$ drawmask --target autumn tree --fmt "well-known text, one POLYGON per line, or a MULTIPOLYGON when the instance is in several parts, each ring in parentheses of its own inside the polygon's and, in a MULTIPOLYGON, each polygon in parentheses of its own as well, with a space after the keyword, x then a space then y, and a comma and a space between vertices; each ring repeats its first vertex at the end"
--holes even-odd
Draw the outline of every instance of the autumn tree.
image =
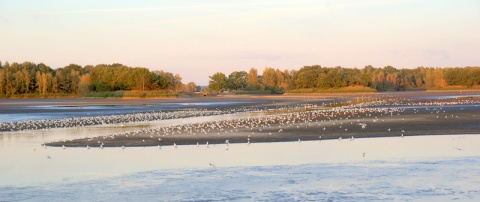
POLYGON ((251 68, 248 73, 247 80, 247 88, 250 90, 256 90, 260 89, 260 84, 258 76, 258 70, 254 68, 251 68))
POLYGON ((175 90, 176 92, 180 92, 183 91, 184 85, 182 82, 182 78, 178 73, 174 75, 176 85, 175 83, 175 90))
POLYGON ((78 89, 78 93, 81 95, 86 95, 89 89, 89 85, 91 84, 91 78, 89 73, 85 73, 87 74, 82 75, 79 80, 78 89))
POLYGON ((265 68, 262 74, 263 82, 264 85, 268 88, 272 88, 276 86, 277 86, 277 75, 274 69, 272 68, 266 67, 268 68, 265 68))
POLYGON ((186 84, 185 85, 185 92, 188 93, 194 93, 196 90, 196 84, 194 82, 190 82, 186 84))

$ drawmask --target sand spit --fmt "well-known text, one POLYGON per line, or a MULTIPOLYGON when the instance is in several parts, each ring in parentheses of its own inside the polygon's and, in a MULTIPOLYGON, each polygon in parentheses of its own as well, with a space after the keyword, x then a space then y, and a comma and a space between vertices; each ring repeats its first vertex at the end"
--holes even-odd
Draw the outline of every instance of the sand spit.
POLYGON ((296 141, 300 142, 310 140, 338 139, 340 141, 353 141, 357 138, 376 137, 396 137, 420 135, 469 134, 480 134, 480 100, 469 97, 462 98, 409 100, 403 97, 392 96, 381 100, 357 103, 353 101, 347 102, 338 107, 319 108, 308 104, 298 105, 283 109, 282 113, 274 113, 269 110, 270 114, 260 111, 266 115, 238 119, 171 126, 167 127, 154 127, 97 137, 58 141, 45 143, 49 146, 82 147, 104 147, 161 146, 224 144, 240 143, 247 144, 262 142, 275 142, 296 141))

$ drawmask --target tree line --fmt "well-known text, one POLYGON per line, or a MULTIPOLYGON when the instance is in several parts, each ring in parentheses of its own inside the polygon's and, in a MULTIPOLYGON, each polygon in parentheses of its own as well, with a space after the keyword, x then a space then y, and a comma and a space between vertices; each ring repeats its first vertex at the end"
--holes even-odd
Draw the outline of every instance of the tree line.
POLYGON ((13 95, 26 94, 37 94, 41 95, 54 94, 65 94, 84 95, 89 92, 120 91, 136 90, 143 91, 160 90, 177 93, 182 92, 191 93, 197 89, 196 83, 191 82, 184 84, 180 75, 162 71, 150 71, 149 69, 141 67, 130 67, 120 64, 100 64, 95 66, 89 65, 83 67, 79 65, 73 64, 60 68, 54 70, 50 67, 42 63, 36 64, 31 62, 17 63, 0 63, 0 97, 8 97, 13 95))
POLYGON ((347 87, 363 87, 373 89, 377 91, 397 91, 421 89, 436 89, 457 87, 466 88, 479 87, 480 83, 480 67, 467 67, 443 68, 421 67, 413 69, 397 69, 391 66, 387 66, 382 68, 377 68, 370 66, 366 66, 362 69, 353 68, 331 67, 322 67, 319 65, 305 66, 297 70, 282 70, 266 67, 260 75, 256 68, 252 68, 248 71, 235 71, 226 76, 223 72, 218 72, 209 77, 210 78, 208 87, 211 91, 230 90, 259 91, 274 93, 282 93, 286 91, 292 91, 306 89, 315 89, 319 91, 329 89, 337 89, 347 87))
MULTIPOLYGON (((293 92, 297 90, 311 89, 315 90, 336 89, 348 87, 363 87, 380 91, 398 91, 414 89, 436 89, 456 87, 469 88, 480 87, 480 67, 467 67, 443 68, 421 67, 413 69, 397 69, 391 66, 380 68, 369 66, 362 68, 323 67, 317 65, 303 67, 298 70, 281 70, 267 67, 260 73, 256 68, 252 68, 248 71, 235 71, 227 75, 219 71, 210 77, 208 89, 213 92, 217 92, 221 90, 231 90, 247 92, 276 93, 293 92)), ((53 94, 84 95, 90 92, 131 91, 163 91, 167 93, 192 93, 199 90, 199 86, 192 82, 184 84, 180 75, 162 71, 152 71, 143 67, 130 67, 118 63, 81 66, 74 64, 54 69, 42 63, 36 64, 31 62, 17 63, 0 62, 0 97, 7 97, 25 94, 48 95, 53 94)))

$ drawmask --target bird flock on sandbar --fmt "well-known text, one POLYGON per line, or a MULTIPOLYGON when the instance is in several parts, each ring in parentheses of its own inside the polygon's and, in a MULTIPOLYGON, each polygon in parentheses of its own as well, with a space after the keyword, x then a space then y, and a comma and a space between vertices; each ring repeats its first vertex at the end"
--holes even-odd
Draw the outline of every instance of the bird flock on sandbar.
MULTIPOLYGON (((349 104, 336 107, 317 109, 317 105, 307 104, 300 104, 278 107, 274 110, 255 108, 232 108, 212 111, 204 110, 198 110, 171 112, 162 112, 146 114, 138 114, 121 116, 123 121, 116 121, 119 123, 138 120, 147 121, 153 119, 171 119, 187 117, 221 115, 231 113, 242 113, 261 112, 263 116, 254 116, 228 120, 208 121, 203 122, 170 126, 153 127, 95 137, 88 137, 72 140, 61 140, 44 144, 55 146, 81 141, 81 145, 89 147, 119 146, 117 142, 139 141, 135 144, 124 145, 120 147, 131 146, 157 146, 160 150, 162 146, 172 146, 177 149, 177 145, 188 144, 205 144, 208 148, 208 140, 212 141, 212 137, 226 144, 235 143, 245 143, 250 144, 258 139, 271 140, 278 136, 285 139, 287 133, 291 140, 301 142, 303 133, 309 133, 308 128, 314 128, 313 132, 316 133, 317 140, 328 137, 328 133, 332 132, 332 127, 337 128, 335 132, 342 131, 350 141, 355 140, 354 134, 348 132, 368 129, 370 124, 385 123, 385 117, 399 116, 407 110, 414 114, 420 112, 424 113, 428 112, 437 114, 443 113, 446 118, 459 116, 447 115, 444 107, 452 105, 470 105, 476 107, 480 104, 480 99, 464 99, 452 101, 433 100, 426 102, 416 102, 410 99, 389 98, 387 99, 349 104), (193 139, 197 142, 181 142, 184 137, 193 139), (153 116, 157 118, 148 118, 153 116)), ((395 133, 400 137, 404 137, 406 127, 389 128, 382 132, 389 135, 395 133)), ((105 121, 105 117, 99 117, 96 121, 105 121)), ((389 119, 397 122, 401 118, 389 119)), ((342 141, 342 135, 337 139, 342 141)), ((108 120, 113 119, 110 115, 108 120)))

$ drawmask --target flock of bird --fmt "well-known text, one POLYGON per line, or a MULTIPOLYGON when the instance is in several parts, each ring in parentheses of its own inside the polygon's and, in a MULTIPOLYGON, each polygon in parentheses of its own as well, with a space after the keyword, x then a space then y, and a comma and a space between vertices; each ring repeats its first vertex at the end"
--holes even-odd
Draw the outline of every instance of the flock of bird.
POLYGON ((32 120, 16 122, 0 123, 0 131, 24 131, 44 129, 45 130, 57 128, 61 128, 80 127, 93 125, 116 124, 122 124, 136 122, 152 121, 170 119, 176 119, 190 117, 194 117, 218 115, 229 113, 231 111, 213 110, 198 110, 195 109, 191 110, 163 112, 159 111, 155 112, 156 111, 142 113, 138 113, 118 115, 99 116, 89 117, 81 117, 58 119, 32 120))
MULTIPOLYGON (((480 100, 476 99, 463 99, 455 101, 434 100, 427 102, 416 102, 412 100, 387 99, 374 101, 357 103, 352 103, 338 107, 325 108, 317 109, 317 105, 305 104, 278 107, 277 110, 253 108, 248 109, 244 108, 210 111, 202 110, 171 112, 156 112, 148 115, 143 114, 139 117, 148 117, 154 114, 158 117, 165 118, 174 118, 216 115, 231 113, 250 112, 263 112, 263 116, 255 116, 230 120, 210 121, 172 126, 154 127, 97 137, 93 137, 73 140, 65 140, 59 141, 55 144, 45 143, 46 144, 59 146, 59 143, 69 143, 82 140, 84 146, 90 147, 119 146, 115 141, 142 141, 133 146, 150 146, 173 145, 176 149, 178 142, 164 142, 171 137, 190 138, 197 140, 207 137, 215 136, 224 141, 227 145, 231 142, 235 143, 244 142, 248 144, 259 136, 274 136, 289 131, 297 131, 307 128, 319 128, 313 131, 318 134, 318 139, 322 138, 321 133, 328 128, 334 127, 338 130, 347 132, 351 129, 362 130, 368 128, 368 121, 377 122, 384 122, 386 116, 399 116, 409 108, 415 113, 422 109, 431 113, 445 113, 442 107, 452 105, 473 105, 478 107, 480 100), (417 108, 410 108, 403 106, 417 106, 417 108)), ((395 130, 400 138, 404 136, 405 130, 395 130)), ((392 133, 393 129, 389 128, 384 133, 392 133)), ((352 136, 347 139, 353 141, 356 137, 352 136)), ((196 144, 190 142, 180 144, 196 144)), ((140 118, 132 120, 144 120, 140 118)), ((196 141, 197 147, 200 142, 196 141)), ((208 147, 208 140, 205 145, 208 147)), ((342 140, 342 136, 337 139, 342 140)))

